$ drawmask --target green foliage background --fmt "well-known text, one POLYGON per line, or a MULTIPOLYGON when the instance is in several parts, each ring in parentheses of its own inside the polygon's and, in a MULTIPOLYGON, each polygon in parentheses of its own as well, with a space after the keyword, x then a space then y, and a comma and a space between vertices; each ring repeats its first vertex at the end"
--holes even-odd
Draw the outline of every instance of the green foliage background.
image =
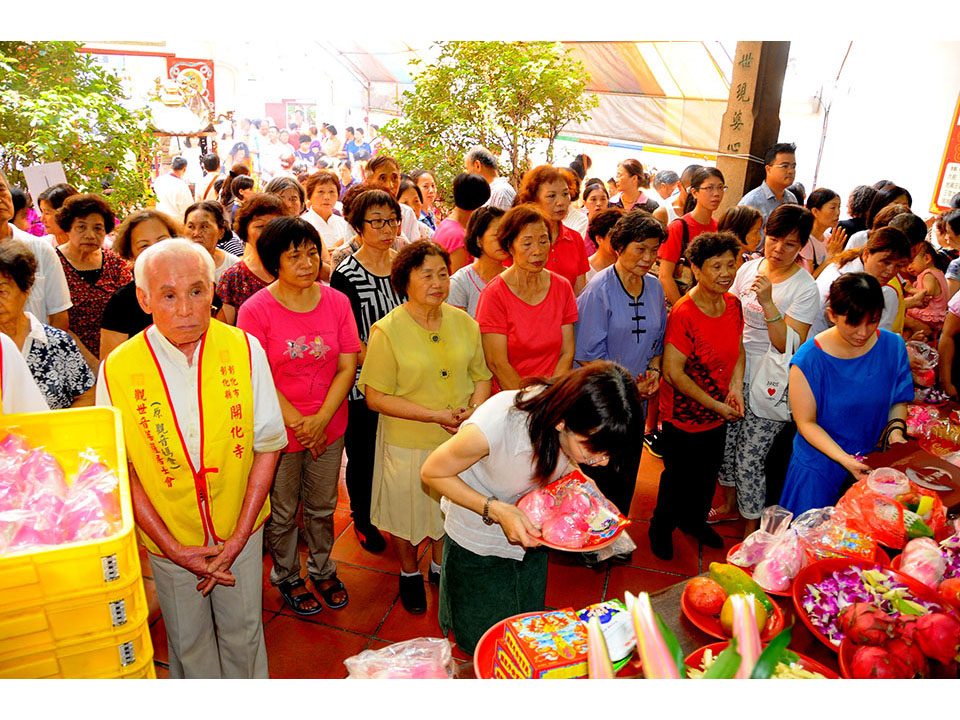
POLYGON ((405 92, 401 102, 404 117, 390 121, 380 131, 390 143, 390 150, 406 172, 420 167, 433 171, 442 197, 449 198, 453 178, 462 171, 464 154, 473 144, 482 144, 499 157, 504 152, 508 160, 499 171, 518 187, 536 143, 544 139, 548 140, 547 161, 551 163, 555 138, 567 123, 584 121, 597 103, 596 97, 583 92, 590 78, 581 62, 572 58, 559 42, 448 41, 438 43, 441 52, 434 63, 422 66, 414 60, 415 90, 405 92))
POLYGON ((121 104, 124 97, 119 80, 87 54, 79 52, 80 42, 55 42, 0 41, 0 164, 11 183, 26 187, 21 170, 31 165, 61 160, 69 182, 82 191, 103 193, 109 186, 108 197, 115 210, 121 213, 143 205, 152 192, 149 185, 150 162, 159 141, 151 134, 148 111, 128 109, 121 104))

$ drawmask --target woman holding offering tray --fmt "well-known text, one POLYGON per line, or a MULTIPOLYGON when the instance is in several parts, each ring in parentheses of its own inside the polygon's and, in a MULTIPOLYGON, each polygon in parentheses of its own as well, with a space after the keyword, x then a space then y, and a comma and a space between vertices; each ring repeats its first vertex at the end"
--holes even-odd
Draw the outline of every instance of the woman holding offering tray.
POLYGON ((519 390, 501 392, 482 404, 454 435, 433 452, 422 465, 421 480, 443 496, 445 540, 441 575, 439 621, 444 633, 452 628, 458 646, 472 654, 480 637, 491 625, 515 614, 544 610, 547 573, 547 552, 539 547, 540 532, 515 504, 527 492, 570 473, 578 464, 606 464, 617 450, 630 442, 630 428, 642 411, 635 383, 626 370, 612 363, 599 362, 550 380, 532 379, 519 390))

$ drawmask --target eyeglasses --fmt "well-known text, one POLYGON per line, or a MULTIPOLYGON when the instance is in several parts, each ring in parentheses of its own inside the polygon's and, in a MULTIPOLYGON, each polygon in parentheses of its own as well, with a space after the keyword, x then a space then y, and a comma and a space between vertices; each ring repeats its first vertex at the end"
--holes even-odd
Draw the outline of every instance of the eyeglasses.
POLYGON ((583 462, 590 466, 595 466, 609 459, 608 453, 592 453, 587 451, 581 442, 571 430, 567 429, 566 430, 579 455, 584 459, 583 462))
POLYGON ((709 186, 701 186, 698 188, 693 188, 708 193, 720 193, 725 192, 729 187, 725 185, 717 185, 715 186, 711 185, 709 186))
POLYGON ((784 170, 795 170, 797 167, 797 163, 787 163, 779 163, 771 166, 784 170))
POLYGON ((396 218, 382 219, 377 219, 365 219, 361 222, 368 223, 373 229, 382 229, 386 226, 392 228, 396 228, 400 222, 396 218))

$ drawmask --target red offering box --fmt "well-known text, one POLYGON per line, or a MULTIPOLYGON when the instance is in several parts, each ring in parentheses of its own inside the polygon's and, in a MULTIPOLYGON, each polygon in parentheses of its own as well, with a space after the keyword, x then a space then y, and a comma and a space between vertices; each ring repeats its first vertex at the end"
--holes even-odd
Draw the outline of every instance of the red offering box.
POLYGON ((562 610, 534 613, 509 619, 504 624, 502 637, 496 641, 492 670, 492 677, 523 679, 565 679, 587 677, 587 629, 571 608, 562 610))

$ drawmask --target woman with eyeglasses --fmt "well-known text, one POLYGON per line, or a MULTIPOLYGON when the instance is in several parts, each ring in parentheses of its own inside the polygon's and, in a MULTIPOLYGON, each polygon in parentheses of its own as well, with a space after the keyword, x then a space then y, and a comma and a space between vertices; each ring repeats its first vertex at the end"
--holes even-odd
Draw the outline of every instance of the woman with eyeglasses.
POLYGON ((364 394, 356 386, 365 359, 372 326, 403 302, 391 284, 391 269, 397 253, 393 248, 401 218, 401 206, 390 193, 377 189, 369 189, 362 193, 350 204, 348 220, 358 234, 360 249, 344 258, 333 272, 330 282, 331 287, 344 293, 349 298, 361 341, 355 382, 348 396, 348 424, 343 438, 348 460, 345 476, 353 516, 354 530, 362 547, 372 553, 382 552, 386 546, 384 538, 370 520, 371 493, 379 414, 368 408, 364 394))
POLYGON ((692 177, 689 197, 686 202, 685 214, 669 225, 667 241, 660 247, 658 276, 670 305, 676 304, 684 293, 693 285, 694 279, 689 265, 684 262, 686 251, 692 241, 701 233, 718 231, 718 223, 712 216, 721 203, 726 187, 723 175, 717 168, 703 167, 696 171, 692 177))
POLYGON ((374 468, 370 522, 390 534, 400 563, 399 597, 405 610, 418 615, 427 609, 424 579, 418 567, 420 542, 431 539, 431 560, 428 576, 430 583, 440 585, 444 525, 439 494, 425 489, 419 475, 423 463, 491 393, 491 373, 485 364, 478 325, 468 314, 445 303, 450 286, 448 253, 438 244, 425 240, 406 245, 395 258, 391 274, 392 286, 406 301, 371 327, 367 356, 357 386, 365 394, 368 407, 380 413, 374 468))
POLYGON ((719 507, 710 511, 708 522, 746 518, 744 538, 757 529, 762 511, 780 496, 779 480, 765 474, 765 461, 777 435, 787 427, 788 422, 764 417, 763 409, 751 407, 750 390, 764 357, 772 347, 782 354, 786 350, 790 331, 798 336, 797 347, 805 341, 810 327, 819 312, 819 294, 816 283, 798 260, 811 235, 815 216, 801 205, 783 204, 774 209, 767 220, 763 257, 746 262, 739 269, 729 292, 740 299, 744 319, 743 342, 746 358, 743 382, 744 419, 728 425, 720 485, 724 488, 724 501, 719 507))
POLYGON ((632 441, 631 427, 642 411, 634 379, 619 365, 601 361, 549 380, 533 377, 519 389, 497 393, 477 408, 456 433, 426 459, 419 474, 423 482, 443 497, 445 539, 440 586, 439 622, 443 632, 452 629, 459 648, 472 654, 481 635, 499 620, 524 612, 544 610, 548 553, 540 544, 540 532, 515 504, 526 493, 568 473, 580 465, 601 465, 617 460, 617 454, 632 441))

